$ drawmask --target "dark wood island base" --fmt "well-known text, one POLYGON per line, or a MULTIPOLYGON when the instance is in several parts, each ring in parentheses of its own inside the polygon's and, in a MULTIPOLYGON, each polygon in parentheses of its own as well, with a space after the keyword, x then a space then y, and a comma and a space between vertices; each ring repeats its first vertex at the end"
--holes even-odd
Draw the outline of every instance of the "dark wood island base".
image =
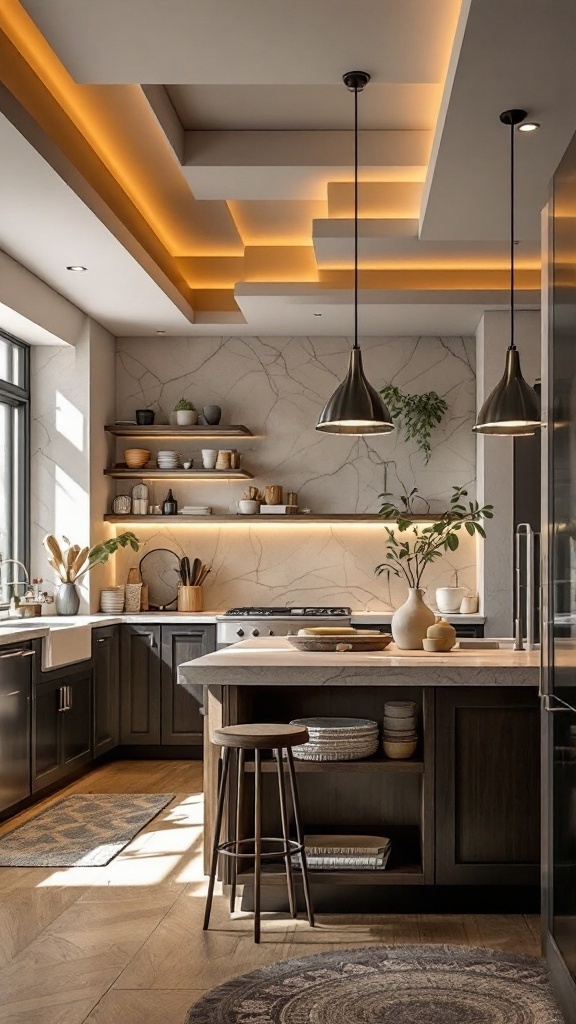
MULTIPOLYGON (((256 685, 243 684, 247 669, 235 672, 239 683, 207 685, 206 726, 210 735, 219 725, 286 721, 307 716, 346 716, 372 719, 382 724, 385 700, 410 699, 419 706, 418 749, 410 760, 390 760, 380 752, 366 760, 334 762, 296 762, 304 827, 309 834, 367 834, 388 836, 393 843, 386 870, 316 870, 311 872, 315 908, 323 912, 535 912, 539 906, 540 785, 539 773, 539 694, 530 674, 522 673, 517 685, 478 685, 433 685, 420 673, 424 685, 393 685, 383 679, 375 685, 362 685, 357 667, 350 686, 342 679, 315 685, 313 681, 283 685, 272 666, 267 686, 259 665, 256 685)), ((274 774, 276 768, 271 759, 263 763, 263 835, 277 835, 281 826, 274 774)), ((218 774, 218 748, 205 744, 206 849, 210 847, 218 774)), ((264 909, 287 910, 283 865, 270 865, 263 894, 264 909)), ((246 761, 244 835, 252 835, 253 762, 246 761)), ((206 684, 211 660, 221 658, 225 651, 184 666, 183 684, 201 669, 201 683, 206 684)), ((243 906, 250 909, 252 875, 248 869, 237 880, 245 885, 243 906)))

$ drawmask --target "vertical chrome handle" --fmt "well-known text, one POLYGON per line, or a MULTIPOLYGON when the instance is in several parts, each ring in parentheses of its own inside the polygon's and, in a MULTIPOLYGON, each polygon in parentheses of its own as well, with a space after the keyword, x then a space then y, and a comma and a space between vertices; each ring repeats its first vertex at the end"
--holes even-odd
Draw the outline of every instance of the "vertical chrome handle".
POLYGON ((65 703, 65 686, 60 686, 58 691, 59 697, 58 712, 62 712, 66 710, 65 703))
POLYGON ((71 710, 72 706, 72 688, 69 684, 66 688, 66 710, 71 710))

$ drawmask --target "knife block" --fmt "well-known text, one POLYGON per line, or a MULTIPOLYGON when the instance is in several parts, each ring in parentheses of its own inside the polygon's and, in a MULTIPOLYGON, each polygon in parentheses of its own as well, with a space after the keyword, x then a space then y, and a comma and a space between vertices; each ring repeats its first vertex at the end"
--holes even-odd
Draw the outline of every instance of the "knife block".
POLYGON ((180 585, 178 589, 178 596, 177 607, 178 611, 186 612, 203 611, 202 586, 190 586, 180 585))

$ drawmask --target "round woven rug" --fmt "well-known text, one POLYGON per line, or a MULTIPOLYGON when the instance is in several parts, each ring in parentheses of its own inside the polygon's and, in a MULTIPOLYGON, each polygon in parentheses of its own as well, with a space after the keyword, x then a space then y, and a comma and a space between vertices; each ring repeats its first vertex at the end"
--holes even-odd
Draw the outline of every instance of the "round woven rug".
POLYGON ((563 1019, 550 988, 546 966, 534 957, 490 950, 445 946, 382 946, 338 951, 283 961, 236 978, 213 990, 192 1007, 185 1024, 563 1024, 563 1019))

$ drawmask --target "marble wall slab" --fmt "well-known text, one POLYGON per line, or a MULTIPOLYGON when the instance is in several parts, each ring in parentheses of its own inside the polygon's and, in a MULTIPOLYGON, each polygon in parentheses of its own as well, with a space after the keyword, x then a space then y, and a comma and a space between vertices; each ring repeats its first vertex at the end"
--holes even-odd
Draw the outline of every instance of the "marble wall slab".
MULTIPOLYGON (((300 505, 318 513, 377 513, 383 490, 399 493, 417 486, 435 511, 444 508, 454 485, 466 485, 472 497, 475 485, 475 445, 471 429, 475 414, 474 338, 362 338, 365 371, 376 388, 392 381, 409 392, 437 391, 448 401, 449 413, 432 438, 432 455, 428 464, 402 431, 366 439, 325 435, 314 430, 318 413, 346 372, 350 342, 346 337, 320 338, 195 337, 119 339, 117 345, 116 416, 132 418, 136 408, 154 407, 157 422, 166 422, 179 397, 189 397, 196 405, 217 404, 223 408, 222 423, 245 423, 257 437, 234 443, 243 454, 243 466, 255 475, 255 485, 279 484, 298 493, 300 505)), ((390 585, 374 577, 373 567, 384 556, 381 526, 260 524, 216 525, 137 528, 147 547, 164 546, 211 561, 214 567, 208 591, 212 609, 242 604, 295 602, 352 604, 355 609, 391 607, 403 602, 404 586, 396 580, 390 585)), ((233 511, 246 486, 242 483, 211 482, 177 483, 173 488, 180 505, 206 503, 221 512, 233 511)), ((476 554, 474 542, 465 537, 461 550, 437 563, 426 584, 430 587, 451 582, 455 568, 460 571, 460 583, 476 589, 476 554)), ((121 582, 133 557, 117 558, 117 578, 121 582)), ((162 501, 167 486, 155 484, 152 495, 155 504, 162 501)), ((200 446, 182 446, 184 454, 200 459, 200 446)), ((121 461, 124 442, 118 441, 117 458, 121 461)), ((131 489, 119 481, 117 493, 131 489)))

